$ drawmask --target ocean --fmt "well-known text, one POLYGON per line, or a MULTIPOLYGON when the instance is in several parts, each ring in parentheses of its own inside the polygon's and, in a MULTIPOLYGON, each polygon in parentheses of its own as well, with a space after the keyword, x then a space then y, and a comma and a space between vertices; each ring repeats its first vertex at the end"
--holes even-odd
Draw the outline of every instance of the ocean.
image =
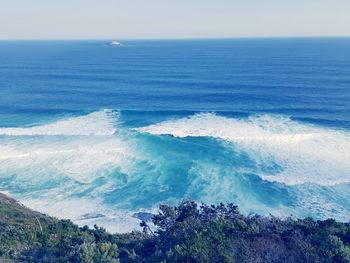
POLYGON ((231 202, 237 204, 243 214, 257 213, 264 215, 303 217, 311 216, 318 219, 333 218, 343 221, 350 220, 350 38, 264 38, 258 39, 196 40, 124 40, 122 46, 110 46, 107 41, 0 41, 0 190, 17 199, 30 208, 61 218, 68 218, 80 225, 100 225, 113 232, 123 232, 138 228, 140 212, 156 212, 159 204, 174 205, 185 199, 214 204, 231 202))

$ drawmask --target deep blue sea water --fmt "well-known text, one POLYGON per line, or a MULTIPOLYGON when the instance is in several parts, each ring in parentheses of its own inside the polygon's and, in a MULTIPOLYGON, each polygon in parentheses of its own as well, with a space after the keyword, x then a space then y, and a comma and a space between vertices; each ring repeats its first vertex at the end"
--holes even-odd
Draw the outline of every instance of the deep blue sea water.
POLYGON ((273 214, 279 216, 310 216, 350 221, 350 38, 287 38, 273 39, 192 40, 162 41, 125 41, 123 46, 113 47, 106 41, 0 41, 0 191, 6 192, 32 208, 58 217, 69 218, 80 224, 99 224, 113 231, 128 231, 139 221, 133 214, 140 211, 153 211, 159 203, 174 204, 186 198, 209 203, 233 202, 240 206, 243 213, 273 214))

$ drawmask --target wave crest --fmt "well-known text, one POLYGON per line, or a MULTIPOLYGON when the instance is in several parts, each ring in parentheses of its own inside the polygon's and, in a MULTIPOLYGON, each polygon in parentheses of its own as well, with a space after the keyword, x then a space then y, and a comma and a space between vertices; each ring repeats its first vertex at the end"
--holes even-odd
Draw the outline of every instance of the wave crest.
POLYGON ((58 121, 54 123, 45 125, 26 128, 0 128, 0 135, 9 136, 36 136, 34 135, 51 136, 63 135, 70 136, 90 136, 88 135, 101 136, 111 135, 116 132, 116 128, 118 116, 118 113, 108 110, 104 110, 102 111, 94 112, 84 116, 74 117, 58 121))

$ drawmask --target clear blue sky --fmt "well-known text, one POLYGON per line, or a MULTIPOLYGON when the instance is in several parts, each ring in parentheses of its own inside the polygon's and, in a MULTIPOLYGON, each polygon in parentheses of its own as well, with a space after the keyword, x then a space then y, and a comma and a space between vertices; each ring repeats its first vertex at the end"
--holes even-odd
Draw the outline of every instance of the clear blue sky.
POLYGON ((0 39, 91 39, 95 38, 110 39, 139 38, 186 38, 235 37, 286 36, 350 36, 350 0, 50 0, 0 0, 0 39))

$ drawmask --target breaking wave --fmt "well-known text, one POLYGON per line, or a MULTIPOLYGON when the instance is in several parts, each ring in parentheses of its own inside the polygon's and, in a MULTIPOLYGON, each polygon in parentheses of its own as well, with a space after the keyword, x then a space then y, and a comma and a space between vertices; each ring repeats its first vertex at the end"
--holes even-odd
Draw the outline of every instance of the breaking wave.
POLYGON ((350 133, 345 131, 339 131, 305 124, 294 121, 287 117, 269 115, 255 116, 245 119, 229 118, 210 113, 201 113, 186 118, 170 120, 136 129, 141 132, 157 135, 170 135, 181 138, 188 137, 213 137, 228 142, 228 147, 233 146, 248 154, 250 158, 254 160, 257 166, 263 165, 267 166, 280 167, 279 171, 268 171, 260 172, 259 176, 265 180, 293 185, 308 183, 313 183, 321 185, 332 185, 350 182, 350 133))

